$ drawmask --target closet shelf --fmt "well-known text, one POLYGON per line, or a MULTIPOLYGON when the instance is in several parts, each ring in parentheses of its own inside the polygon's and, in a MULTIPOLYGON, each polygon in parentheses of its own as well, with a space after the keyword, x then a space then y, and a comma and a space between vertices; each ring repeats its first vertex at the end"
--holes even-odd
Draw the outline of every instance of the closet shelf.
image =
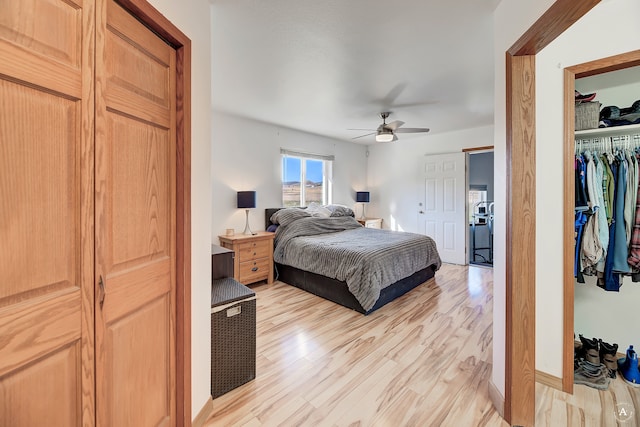
POLYGON ((623 135, 627 135, 633 133, 640 134, 640 124, 632 124, 634 125, 617 126, 602 128, 590 129, 575 131, 575 137, 584 136, 591 137, 612 136, 623 135))

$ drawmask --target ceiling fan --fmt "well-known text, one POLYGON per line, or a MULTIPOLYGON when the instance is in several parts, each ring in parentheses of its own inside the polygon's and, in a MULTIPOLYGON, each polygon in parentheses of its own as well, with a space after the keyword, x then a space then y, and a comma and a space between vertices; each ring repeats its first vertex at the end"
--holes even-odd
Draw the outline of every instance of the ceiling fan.
POLYGON ((356 139, 372 135, 375 135, 376 142, 385 142, 383 143, 392 142, 398 140, 396 133, 418 133, 429 132, 429 128, 400 128, 405 123, 397 120, 386 124, 386 120, 392 112, 382 112, 378 115, 383 119, 383 123, 379 125, 377 129, 348 129, 351 130, 367 130, 374 131, 369 133, 352 138, 352 139, 356 139))

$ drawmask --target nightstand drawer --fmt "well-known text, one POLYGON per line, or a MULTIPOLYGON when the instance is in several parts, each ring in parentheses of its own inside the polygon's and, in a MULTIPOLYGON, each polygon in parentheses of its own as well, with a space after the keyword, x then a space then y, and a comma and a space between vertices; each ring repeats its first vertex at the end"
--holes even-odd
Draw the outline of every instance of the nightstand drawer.
POLYGON ((368 228, 374 228, 381 229, 382 227, 382 219, 380 218, 367 218, 363 219, 357 219, 357 221, 365 227, 368 228))
POLYGON ((268 257, 266 258, 258 259, 253 261, 243 262, 239 263, 239 282, 244 283, 251 283, 263 279, 267 279, 269 275, 270 271, 270 261, 268 257))
POLYGON ((240 263, 250 261, 255 259, 268 257, 270 252, 270 245, 273 242, 269 240, 260 240, 258 241, 254 241, 242 243, 238 245, 237 250, 237 254, 240 263))

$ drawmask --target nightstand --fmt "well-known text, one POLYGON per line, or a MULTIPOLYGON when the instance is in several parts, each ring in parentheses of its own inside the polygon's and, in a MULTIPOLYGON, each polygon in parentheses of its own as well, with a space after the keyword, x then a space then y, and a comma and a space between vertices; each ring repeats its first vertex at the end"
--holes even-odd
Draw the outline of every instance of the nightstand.
POLYGON ((374 228, 381 229, 382 227, 382 218, 357 218, 357 221, 365 227, 368 228, 374 228))
POLYGON ((218 236, 222 247, 235 251, 234 264, 234 278, 241 283, 248 284, 264 280, 270 285, 273 281, 274 274, 273 267, 273 248, 275 233, 269 232, 258 232, 254 235, 246 235, 242 234, 229 236, 225 235, 218 236))

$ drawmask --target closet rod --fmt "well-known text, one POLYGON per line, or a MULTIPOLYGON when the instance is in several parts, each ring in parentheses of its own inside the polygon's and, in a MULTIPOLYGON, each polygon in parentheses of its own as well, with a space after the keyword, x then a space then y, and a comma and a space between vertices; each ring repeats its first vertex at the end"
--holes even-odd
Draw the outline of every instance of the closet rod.
POLYGON ((575 154, 582 153, 587 150, 594 151, 610 151, 622 149, 636 149, 640 148, 640 134, 635 134, 631 135, 625 135, 609 137, 587 138, 576 138, 574 142, 575 146, 575 154))

